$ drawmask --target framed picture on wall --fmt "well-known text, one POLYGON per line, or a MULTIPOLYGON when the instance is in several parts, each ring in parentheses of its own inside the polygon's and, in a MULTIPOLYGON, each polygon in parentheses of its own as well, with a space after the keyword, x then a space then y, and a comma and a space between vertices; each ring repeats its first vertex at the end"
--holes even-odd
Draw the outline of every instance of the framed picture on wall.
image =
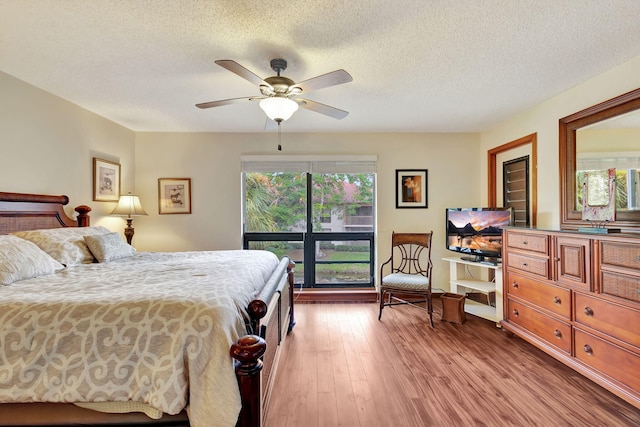
POLYGON ((113 201, 117 202, 119 200, 120 192, 120 186, 121 166, 120 164, 97 158, 93 158, 93 201, 113 201))
POLYGON ((406 169, 396 170, 396 208, 427 208, 427 177, 428 170, 406 169))
POLYGON ((158 185, 159 214, 191 214, 191 178, 158 178, 158 185))

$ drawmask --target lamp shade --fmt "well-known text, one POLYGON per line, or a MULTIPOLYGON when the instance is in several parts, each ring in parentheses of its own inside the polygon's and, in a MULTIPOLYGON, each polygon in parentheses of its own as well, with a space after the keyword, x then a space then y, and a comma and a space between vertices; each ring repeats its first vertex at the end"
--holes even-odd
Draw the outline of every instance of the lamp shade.
POLYGON ((260 101, 259 105, 269 118, 275 121, 285 121, 291 117, 294 112, 298 110, 298 104, 294 101, 288 98, 276 96, 263 99, 260 101))
POLYGON ((142 206, 138 196, 128 193, 128 195, 121 195, 117 205, 110 215, 120 215, 129 217, 133 216, 142 215, 147 215, 142 206))

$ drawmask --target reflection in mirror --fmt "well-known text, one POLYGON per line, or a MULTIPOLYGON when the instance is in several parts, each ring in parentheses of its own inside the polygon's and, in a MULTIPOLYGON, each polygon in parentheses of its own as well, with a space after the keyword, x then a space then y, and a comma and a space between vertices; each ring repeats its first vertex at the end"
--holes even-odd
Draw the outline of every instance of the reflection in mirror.
POLYGON ((616 211, 635 210, 640 210, 639 201, 640 188, 638 181, 640 170, 640 111, 635 111, 577 129, 576 134, 576 191, 575 210, 582 210, 582 193, 581 188, 584 181, 584 174, 589 171, 604 170, 612 168, 616 169, 616 211))
POLYGON ((616 212, 614 195, 615 189, 615 175, 616 169, 612 169, 597 171, 588 171, 584 173, 585 176, 583 188, 583 202, 582 219, 592 223, 592 227, 598 229, 598 232, 604 232, 606 223, 615 221, 616 212))
POLYGON ((586 202, 588 206, 596 206, 601 207, 609 204, 610 195, 609 171, 615 171, 615 169, 608 170, 588 171, 584 186, 588 190, 586 198, 586 202))

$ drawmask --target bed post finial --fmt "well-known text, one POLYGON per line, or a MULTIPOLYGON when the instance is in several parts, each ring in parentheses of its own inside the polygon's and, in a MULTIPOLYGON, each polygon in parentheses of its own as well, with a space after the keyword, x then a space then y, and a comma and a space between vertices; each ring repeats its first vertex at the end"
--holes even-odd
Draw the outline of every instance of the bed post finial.
POLYGON ((250 301, 248 308, 248 312, 250 319, 250 324, 251 330, 248 332, 258 335, 260 334, 260 320, 266 316, 268 309, 268 305, 264 301, 257 299, 250 301))
POLYGON ((74 210, 78 213, 77 220, 78 227, 86 227, 90 226, 90 218, 88 214, 92 209, 88 206, 84 205, 79 205, 81 206, 77 206, 74 210))
POLYGON ((231 356, 235 359, 235 370, 239 385, 242 403, 242 407, 238 421, 237 426, 246 427, 260 427, 262 415, 261 406, 261 383, 260 374, 263 367, 263 363, 260 359, 266 350, 266 341, 261 337, 254 335, 247 335, 238 339, 232 346, 230 352, 231 356))

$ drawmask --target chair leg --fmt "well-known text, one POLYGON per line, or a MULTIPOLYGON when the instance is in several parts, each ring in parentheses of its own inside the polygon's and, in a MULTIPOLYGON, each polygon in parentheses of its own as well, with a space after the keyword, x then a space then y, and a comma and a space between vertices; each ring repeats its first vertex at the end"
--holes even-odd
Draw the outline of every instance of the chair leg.
POLYGON ((429 317, 431 327, 434 328, 433 317, 433 313, 432 296, 430 293, 427 297, 427 309, 429 317))
POLYGON ((381 289, 380 291, 379 300, 379 305, 380 303, 379 310, 379 315, 378 320, 381 320, 382 311, 384 307, 384 297, 385 291, 381 289))

